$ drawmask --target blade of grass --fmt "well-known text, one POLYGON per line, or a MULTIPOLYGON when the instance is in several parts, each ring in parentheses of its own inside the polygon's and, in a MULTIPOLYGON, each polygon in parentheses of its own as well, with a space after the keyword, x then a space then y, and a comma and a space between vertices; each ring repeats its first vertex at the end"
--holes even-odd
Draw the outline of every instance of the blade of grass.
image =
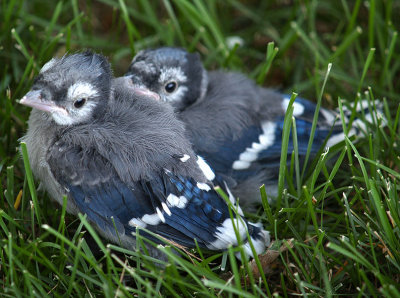
POLYGON ((27 148, 25 142, 21 142, 21 149, 25 170, 27 179, 30 192, 33 203, 34 208, 36 217, 39 225, 41 225, 42 221, 42 214, 40 206, 38 200, 35 186, 33 176, 30 165, 29 160, 27 148))
POLYGON ((283 193, 284 185, 284 179, 286 170, 286 166, 288 147, 291 125, 291 120, 293 113, 294 109, 293 105, 297 94, 293 92, 289 101, 285 115, 284 120, 282 136, 282 147, 281 151, 280 164, 278 182, 278 192, 276 208, 278 210, 280 210, 283 193))

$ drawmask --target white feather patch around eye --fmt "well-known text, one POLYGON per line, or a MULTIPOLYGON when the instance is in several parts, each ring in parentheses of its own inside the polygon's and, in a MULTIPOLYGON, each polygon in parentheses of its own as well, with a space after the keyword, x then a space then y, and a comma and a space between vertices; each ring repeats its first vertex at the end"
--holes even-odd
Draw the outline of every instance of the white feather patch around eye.
POLYGON ((169 67, 167 68, 161 68, 160 76, 159 79, 159 83, 166 83, 171 80, 177 81, 179 86, 179 83, 185 82, 187 81, 187 77, 184 72, 180 67, 169 67))
POLYGON ((81 122, 86 119, 90 116, 93 110, 96 105, 96 103, 92 102, 88 102, 81 108, 76 110, 70 111, 66 114, 62 113, 52 113, 52 116, 56 123, 62 126, 75 124, 81 122))
POLYGON ((79 99, 89 99, 99 94, 96 89, 92 84, 85 82, 77 82, 68 88, 67 96, 68 100, 72 102, 71 108, 67 107, 68 115, 52 115, 55 120, 58 124, 64 125, 68 125, 81 122, 89 118, 93 110, 96 105, 96 102, 88 100, 79 108, 75 108, 73 105, 74 102, 79 99))
POLYGON ((98 93, 96 89, 92 84, 85 82, 77 82, 69 87, 67 95, 69 99, 74 100, 81 98, 86 98, 94 96, 96 96, 98 93))
POLYGON ((188 88, 185 86, 178 86, 178 87, 175 92, 174 92, 170 94, 166 94, 165 97, 167 102, 177 102, 181 101, 184 97, 186 92, 187 92, 188 88))

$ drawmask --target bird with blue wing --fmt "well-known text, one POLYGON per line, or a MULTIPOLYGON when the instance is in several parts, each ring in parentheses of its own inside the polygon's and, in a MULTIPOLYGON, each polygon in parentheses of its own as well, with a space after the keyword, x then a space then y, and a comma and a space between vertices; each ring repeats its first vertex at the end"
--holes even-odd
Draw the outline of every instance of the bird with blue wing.
MULTIPOLYGON (((190 53, 181 48, 163 47, 162 48, 142 50, 134 57, 126 74, 132 81, 135 86, 147 88, 160 96, 156 99, 169 103, 173 107, 178 118, 185 123, 186 132, 193 145, 195 152, 203 157, 219 175, 230 181, 233 193, 239 198, 242 205, 250 206, 254 203, 260 203, 259 187, 264 183, 269 196, 276 196, 282 143, 282 137, 284 117, 290 100, 289 96, 267 88, 260 87, 253 81, 240 73, 223 71, 208 71, 204 68, 198 53, 190 53)), ((318 119, 310 154, 316 154, 324 143, 329 147, 344 140, 344 135, 338 111, 320 108, 318 119)), ((299 156, 300 162, 304 161, 311 133, 316 104, 302 98, 295 98, 293 114, 296 120, 299 156)), ((348 136, 360 134, 366 125, 359 119, 355 119, 348 136)), ((293 151, 293 141, 290 137, 288 155, 293 151)))
MULTIPOLYGON (((153 233, 180 245, 191 248, 196 247, 196 241, 200 248, 211 250, 225 250, 229 245, 236 246, 242 243, 247 255, 254 255, 249 243, 251 239, 257 254, 263 252, 269 244, 269 233, 259 225, 246 221, 239 207, 227 203, 214 189, 217 177, 207 163, 193 152, 190 142, 186 138, 184 125, 176 116, 171 106, 154 99, 159 96, 144 88, 134 87, 128 78, 114 78, 109 64, 104 56, 89 51, 52 59, 44 65, 29 92, 19 102, 33 108, 28 121, 28 131, 22 139, 26 144, 33 173, 41 182, 52 198, 61 204, 63 195, 67 196, 67 211, 73 214, 82 213, 87 215, 88 220, 103 237, 131 249, 136 248, 134 235, 137 227, 144 229, 143 235, 156 243, 162 242, 153 233), (235 225, 242 242, 236 238, 235 225)), ((157 249, 150 247, 149 251, 154 256, 159 256, 157 249)), ((223 189, 229 193, 229 189, 222 185, 223 189)))

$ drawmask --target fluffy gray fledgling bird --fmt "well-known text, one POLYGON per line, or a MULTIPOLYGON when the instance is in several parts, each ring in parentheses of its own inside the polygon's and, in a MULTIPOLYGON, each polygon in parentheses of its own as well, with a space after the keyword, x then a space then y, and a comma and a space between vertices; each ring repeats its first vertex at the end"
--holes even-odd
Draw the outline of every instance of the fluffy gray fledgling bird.
MULTIPOLYGON (((266 184, 267 192, 272 196, 276 196, 278 174, 281 151, 281 140, 284 116, 289 102, 289 96, 258 86, 251 80, 239 73, 219 71, 205 71, 198 53, 191 53, 179 48, 162 47, 164 48, 142 50, 134 57, 126 76, 130 76, 135 85, 145 87, 159 94, 161 100, 170 103, 181 120, 185 123, 188 137, 193 144, 195 152, 204 157, 217 174, 221 175, 228 181, 236 181, 230 185, 234 194, 239 197, 242 205, 251 205, 255 202, 260 202, 259 186, 266 184)), ((328 147, 344 140, 341 122, 337 120, 339 112, 321 108, 311 150, 314 155, 321 147, 326 139, 328 147)), ((304 160, 307 150, 316 104, 302 98, 296 98, 293 115, 296 119, 299 155, 300 161, 304 160)), ((360 133, 366 126, 360 119, 353 121, 353 128, 348 135, 360 133)), ((288 154, 293 151, 292 137, 290 139, 288 154)), ((363 108, 368 112, 368 103, 363 101, 363 108)))
MULTIPOLYGON (((147 229, 167 239, 187 247, 195 247, 195 237, 200 247, 212 250, 224 250, 230 245, 238 245, 227 204, 213 188, 214 174, 208 165, 194 154, 186 137, 183 123, 177 120, 171 106, 147 97, 156 95, 143 89, 134 89, 127 87, 129 80, 122 78, 113 80, 111 69, 105 57, 89 52, 84 52, 53 59, 43 66, 30 91, 19 102, 33 108, 29 120, 29 130, 22 140, 26 143, 34 176, 38 177, 53 199, 61 203, 63 194, 68 196, 67 210, 72 214, 85 213, 98 232, 106 238, 130 249, 136 248, 133 234, 137 226, 147 229)), ((247 237, 248 231, 257 253, 263 252, 269 243, 269 234, 260 225, 247 222, 238 207, 238 215, 234 215, 247 255, 253 255, 247 237)), ((160 241, 145 232, 146 237, 156 242, 160 241)), ((157 256, 157 249, 151 249, 152 256, 157 256)))

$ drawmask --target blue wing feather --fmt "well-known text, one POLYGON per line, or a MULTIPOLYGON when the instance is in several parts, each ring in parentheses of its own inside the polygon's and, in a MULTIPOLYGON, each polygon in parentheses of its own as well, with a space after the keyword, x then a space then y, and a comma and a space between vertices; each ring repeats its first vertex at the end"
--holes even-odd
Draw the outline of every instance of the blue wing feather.
POLYGON ((260 125, 252 125, 243 130, 241 134, 238 138, 234 139, 230 137, 225 139, 223 143, 216 152, 199 151, 197 153, 201 156, 212 166, 215 171, 219 173, 223 173, 229 176, 233 173, 232 166, 233 162, 238 159, 239 155, 244 152, 246 148, 251 147, 253 142, 257 142, 259 137, 262 133, 262 129, 260 125))
MULTIPOLYGON (((282 136, 284 120, 284 114, 283 114, 270 121, 274 123, 274 132, 269 137, 273 138, 273 142, 265 149, 257 152, 257 157, 254 161, 250 162, 248 166, 241 169, 235 169, 233 166, 234 162, 240 160, 240 155, 247 150, 251 150, 253 143, 260 143, 260 137, 264 132, 260 123, 246 127, 237 139, 227 137, 224 143, 219 147, 218 152, 197 152, 201 155, 210 163, 217 173, 231 176, 239 182, 264 170, 279 171, 279 162, 281 154, 282 142, 282 136)), ((296 122, 298 149, 301 161, 306 154, 309 140, 311 133, 313 119, 316 107, 316 104, 302 98, 296 98, 295 103, 302 107, 302 113, 295 116, 296 122)), ((311 154, 316 154, 328 137, 342 132, 341 123, 335 123, 325 117, 327 113, 332 115, 330 118, 335 119, 335 113, 330 111, 325 110, 326 114, 319 112, 318 121, 311 149, 311 154)), ((288 153, 290 155, 294 149, 292 135, 289 136, 288 153)), ((282 99, 289 100, 288 96, 283 95, 282 99)))
MULTIPOLYGON (((167 171, 151 181, 137 183, 134 187, 129 187, 115 176, 106 183, 91 185, 84 183, 77 185, 67 184, 71 196, 81 211, 87 214, 89 220, 93 222, 102 230, 112 233, 115 229, 111 217, 112 217, 119 233, 133 232, 135 227, 128 223, 132 218, 141 219, 146 214, 156 214, 156 208, 162 209, 161 203, 167 203, 166 199, 169 194, 173 194, 178 197, 183 196, 187 199, 187 205, 183 208, 169 205, 170 215, 162 211, 165 221, 153 225, 147 224, 145 228, 180 244, 194 247, 194 237, 201 248, 207 248, 207 244, 217 240, 215 234, 217 230, 226 219, 230 218, 228 207, 225 201, 212 189, 208 191, 202 190, 196 186, 196 182, 191 178, 175 175, 167 171)), ((161 242, 153 237, 149 238, 156 242, 161 242)))

